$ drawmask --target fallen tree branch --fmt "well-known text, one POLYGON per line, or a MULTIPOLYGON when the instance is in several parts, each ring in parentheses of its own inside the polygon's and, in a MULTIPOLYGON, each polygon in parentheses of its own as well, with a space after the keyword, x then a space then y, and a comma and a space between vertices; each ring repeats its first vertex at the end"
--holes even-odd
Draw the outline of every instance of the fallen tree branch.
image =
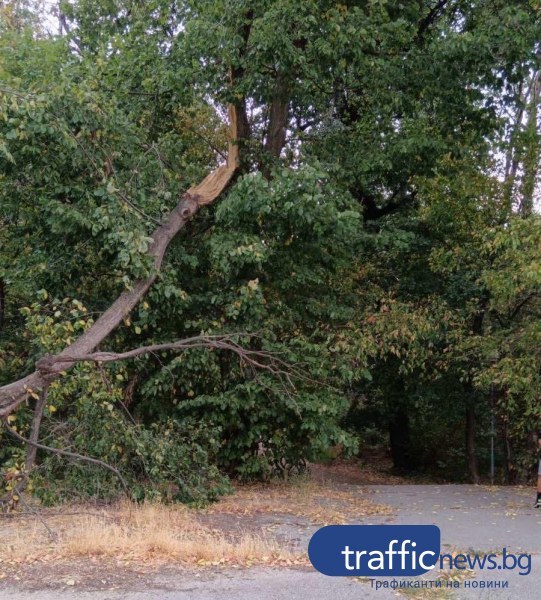
POLYGON ((170 243, 177 234, 197 212, 201 206, 209 204, 216 200, 233 180, 239 166, 239 135, 237 110, 235 106, 229 105, 230 129, 230 140, 227 162, 208 175, 201 183, 187 190, 177 205, 162 224, 152 234, 153 241, 149 250, 150 256, 154 259, 153 272, 149 277, 135 282, 132 288, 124 291, 84 334, 54 357, 54 368, 43 371, 37 366, 37 370, 25 377, 0 388, 0 418, 5 417, 12 412, 32 394, 41 390, 64 371, 68 370, 79 357, 88 355, 117 328, 144 296, 156 279, 161 267, 165 253, 170 243))

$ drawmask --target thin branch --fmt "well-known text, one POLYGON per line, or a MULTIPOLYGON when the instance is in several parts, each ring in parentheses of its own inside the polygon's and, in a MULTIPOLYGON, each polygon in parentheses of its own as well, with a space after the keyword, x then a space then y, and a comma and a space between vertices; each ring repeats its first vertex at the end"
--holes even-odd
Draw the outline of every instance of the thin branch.
POLYGON ((255 369, 269 372, 273 375, 278 376, 282 381, 286 380, 293 387, 291 376, 318 384, 310 379, 297 367, 280 358, 277 353, 261 350, 250 350, 241 345, 235 338, 241 337, 256 337, 246 333, 236 333, 238 334, 196 336, 173 342, 143 346, 123 352, 112 352, 102 351, 84 354, 71 355, 65 354, 54 356, 46 355, 38 361, 37 367, 46 379, 48 374, 56 372, 58 363, 67 364, 81 362, 92 362, 100 364, 131 359, 146 354, 155 354, 166 351, 179 351, 204 348, 230 351, 238 355, 242 361, 255 369))
MULTIPOLYGON (((47 384, 41 391, 35 406, 31 426, 29 441, 27 445, 25 464, 24 469, 19 475, 18 480, 8 492, 0 498, 0 506, 4 507, 6 506, 11 510, 17 505, 18 501, 22 499, 22 495, 28 484, 29 476, 34 468, 37 450, 34 444, 39 441, 39 433, 48 391, 47 384)), ((49 529, 46 523, 45 526, 49 529)))
POLYGON ((21 502, 29 512, 31 512, 43 525, 47 531, 50 539, 54 541, 57 537, 57 534, 51 529, 44 518, 37 510, 30 507, 22 495, 19 498, 21 502))
POLYGON ((531 300, 539 295, 537 292, 533 292, 528 295, 524 297, 521 301, 518 302, 511 312, 509 316, 509 321, 515 320, 514 319, 522 308, 531 300))
POLYGON ((421 41, 429 29, 444 13, 448 0, 439 0, 424 18, 419 21, 418 28, 416 36, 416 41, 421 41))
POLYGON ((136 205, 122 192, 118 189, 115 189, 114 193, 127 205, 138 214, 145 219, 157 225, 161 225, 161 222, 153 217, 147 214, 140 208, 136 205))
MULTIPOLYGON (((65 516, 79 516, 83 515, 87 516, 91 516, 108 520, 113 521, 117 520, 117 517, 109 515, 103 512, 102 513, 86 511, 68 511, 70 512, 61 511, 51 512, 47 511, 44 515, 48 517, 65 516)), ((40 512, 31 509, 26 512, 17 510, 17 512, 11 513, 0 513, 0 518, 4 518, 11 519, 15 517, 28 516, 30 515, 39 517, 44 511, 40 512)))
POLYGON ((60 456, 64 456, 76 460, 99 466, 108 470, 114 474, 119 479, 128 499, 130 495, 129 489, 125 480, 119 471, 113 466, 98 459, 82 455, 78 453, 68 451, 59 449, 34 442, 27 438, 21 435, 9 426, 7 419, 3 419, 3 424, 7 432, 13 437, 26 444, 34 447, 60 456))

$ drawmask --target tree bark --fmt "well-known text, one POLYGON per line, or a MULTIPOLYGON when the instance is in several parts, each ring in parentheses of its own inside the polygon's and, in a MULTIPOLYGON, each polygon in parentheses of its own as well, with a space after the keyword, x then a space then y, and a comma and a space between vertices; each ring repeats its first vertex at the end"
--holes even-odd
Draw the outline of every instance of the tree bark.
POLYGON ((34 466, 37 454, 37 448, 35 445, 39 440, 39 435, 42 419, 47 397, 47 387, 44 387, 39 395, 34 411, 29 438, 29 442, 27 450, 27 454, 25 462, 25 471, 27 478, 34 466))
POLYGON ((389 425, 390 445, 392 458, 394 467, 398 472, 408 473, 414 471, 416 467, 416 462, 412 455, 410 444, 410 424, 408 410, 404 407, 398 407, 392 416, 389 425))
POLYGON ((273 158, 279 158, 286 141, 287 126, 289 111, 289 99, 287 93, 286 79, 282 73, 278 72, 275 82, 272 101, 271 105, 265 145, 266 152, 273 158))
POLYGON ((509 427, 507 417, 503 419, 502 437, 504 452, 504 465, 506 484, 513 485, 517 484, 518 474, 517 468, 513 459, 513 452, 509 435, 509 427))
POLYGON ((521 82, 517 91, 519 108, 517 110, 515 122, 509 138, 509 145, 506 155, 504 185, 504 196, 508 212, 511 212, 513 205, 513 197, 519 191, 521 198, 519 209, 523 216, 530 214, 533 207, 533 195, 538 168, 539 152, 539 135, 537 131, 537 116, 539 100, 541 93, 541 70, 533 73, 528 82, 521 82), (518 176, 522 166, 522 177, 518 176), (516 179, 520 179, 519 187, 516 179), (526 116, 526 123, 523 122, 526 116))
MULTIPOLYGON (((478 460, 476 452, 476 420, 475 407, 471 400, 467 400, 465 420, 465 440, 467 463, 469 475, 471 482, 475 484, 480 483, 480 478, 478 460)), ((484 321, 489 302, 489 296, 487 292, 483 292, 479 302, 478 308, 474 316, 472 326, 472 330, 474 334, 479 336, 483 334, 484 321)), ((470 377, 465 385, 466 397, 474 395, 473 385, 470 377)))

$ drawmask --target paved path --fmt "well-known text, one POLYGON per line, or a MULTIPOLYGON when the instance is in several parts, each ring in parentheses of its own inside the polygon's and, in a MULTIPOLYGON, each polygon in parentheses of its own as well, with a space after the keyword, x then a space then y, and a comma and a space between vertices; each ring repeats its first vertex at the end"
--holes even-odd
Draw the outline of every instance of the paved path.
MULTIPOLYGON (((514 552, 541 553, 541 510, 533 508, 535 494, 532 489, 476 486, 470 485, 402 485, 400 486, 368 486, 374 493, 374 501, 388 504, 396 510, 396 517, 389 522, 400 524, 435 524, 440 527, 442 547, 450 546, 465 550, 470 549, 488 551, 506 547, 514 552)), ((368 522, 376 524, 390 521, 381 518, 377 519, 372 518, 368 522)))
MULTIPOLYGON (((500 551, 504 547, 516 553, 525 552, 534 553, 531 574, 524 576, 506 571, 504 575, 495 577, 488 571, 476 573, 476 580, 509 580, 509 589, 481 592, 478 588, 454 590, 452 597, 457 600, 479 598, 483 600, 532 600, 539 597, 541 586, 541 512, 532 509, 533 491, 519 488, 493 488, 465 485, 382 485, 364 487, 373 493, 375 500, 392 506, 396 513, 392 518, 388 516, 359 519, 358 523, 437 524, 442 532, 442 551, 450 549, 484 551, 500 551)), ((135 583, 131 589, 103 591, 81 590, 64 586, 53 590, 24 590, 24 583, 18 588, 8 586, 0 587, 1 600, 134 600, 254 600, 359 600, 388 600, 397 598, 396 591, 372 589, 368 583, 353 579, 326 577, 309 570, 265 569, 255 568, 250 570, 221 572, 215 575, 208 573, 169 572, 156 575, 142 586, 135 583)), ((298 546, 305 547, 315 527, 296 527, 290 523, 281 527, 280 535, 294 540, 298 546)), ((449 596, 429 596, 433 598, 449 598, 449 596)))
POLYGON ((508 580, 509 589, 499 590, 460 589, 452 596, 458 600, 477 598, 487 600, 533 600, 541 596, 541 510, 533 508, 535 494, 532 489, 465 485, 404 485, 400 486, 371 486, 375 499, 392 506, 396 511, 396 516, 391 519, 374 518, 362 522, 377 524, 387 522, 402 524, 437 524, 441 531, 442 554, 449 549, 483 552, 501 551, 504 547, 516 554, 527 552, 533 554, 531 574, 520 576, 517 571, 498 572, 496 576, 494 571, 479 571, 474 575, 477 581, 508 580))
POLYGON ((0 590, 0 599, 5 600, 191 600, 358 600, 362 598, 370 600, 396 600, 396 595, 390 591, 370 590, 368 586, 355 580, 339 578, 330 578, 313 571, 261 569, 257 568, 244 571, 221 573, 217 576, 206 575, 197 577, 182 575, 177 578, 171 575, 156 577, 154 585, 147 589, 104 591, 89 591, 79 592, 72 588, 60 590, 25 592, 8 589, 0 590))

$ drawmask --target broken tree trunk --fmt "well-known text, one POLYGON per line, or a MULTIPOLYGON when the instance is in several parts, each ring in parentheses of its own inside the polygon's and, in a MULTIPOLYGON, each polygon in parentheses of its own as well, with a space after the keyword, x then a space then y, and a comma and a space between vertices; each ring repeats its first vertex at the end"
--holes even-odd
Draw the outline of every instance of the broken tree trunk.
POLYGON ((150 247, 149 254, 154 260, 154 271, 149 277, 135 282, 132 288, 122 292, 109 308, 99 317, 92 327, 56 356, 43 357, 36 364, 36 370, 28 376, 0 388, 0 418, 6 417, 25 401, 30 393, 36 393, 43 389, 62 372, 70 369, 78 357, 88 355, 117 328, 144 296, 156 279, 166 251, 173 238, 196 213, 201 206, 209 204, 216 200, 229 185, 238 169, 239 161, 239 151, 238 142, 244 133, 242 125, 239 131, 239 117, 242 124, 244 113, 242 107, 230 105, 229 109, 230 127, 230 140, 227 162, 208 175, 201 183, 187 190, 179 202, 166 219, 152 234, 153 242, 150 247), (63 356, 70 360, 62 361, 63 356))

